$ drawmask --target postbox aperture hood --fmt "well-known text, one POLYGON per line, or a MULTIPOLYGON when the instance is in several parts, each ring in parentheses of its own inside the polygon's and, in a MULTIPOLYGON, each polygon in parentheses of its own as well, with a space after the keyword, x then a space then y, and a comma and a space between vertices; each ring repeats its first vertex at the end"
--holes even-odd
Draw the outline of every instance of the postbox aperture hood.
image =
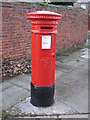
POLYGON ((46 11, 35 11, 37 12, 33 12, 27 13, 27 18, 32 19, 48 19, 61 20, 62 19, 62 15, 54 12, 46 11))

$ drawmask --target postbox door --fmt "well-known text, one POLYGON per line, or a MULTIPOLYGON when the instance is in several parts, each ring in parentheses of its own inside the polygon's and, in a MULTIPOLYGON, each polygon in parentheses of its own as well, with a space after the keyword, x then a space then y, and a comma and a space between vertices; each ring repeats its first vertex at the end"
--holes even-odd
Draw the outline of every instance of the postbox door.
POLYGON ((34 36, 35 40, 34 38, 32 46, 34 46, 34 48, 32 48, 32 52, 34 52, 33 57, 35 58, 32 58, 32 75, 33 83, 38 86, 50 86, 54 84, 55 68, 55 58, 56 42, 56 34, 37 34, 34 36))

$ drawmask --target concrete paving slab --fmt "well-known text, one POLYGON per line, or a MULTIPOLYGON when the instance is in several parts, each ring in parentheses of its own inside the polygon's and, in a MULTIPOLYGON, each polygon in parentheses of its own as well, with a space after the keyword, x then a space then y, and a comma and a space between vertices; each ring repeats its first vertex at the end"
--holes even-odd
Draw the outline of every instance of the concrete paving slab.
POLYGON ((86 65, 82 66, 82 69, 84 69, 88 72, 89 69, 88 64, 89 63, 85 64, 86 65))
POLYGON ((16 112, 17 111, 18 111, 18 115, 24 115, 22 114, 29 115, 47 115, 62 114, 73 114, 77 111, 75 111, 68 106, 64 104, 64 103, 57 99, 59 98, 57 98, 56 97, 55 102, 52 106, 48 107, 37 107, 33 106, 30 102, 30 97, 28 98, 26 98, 26 100, 22 102, 21 102, 14 106, 13 110, 14 112, 12 113, 12 110, 9 109, 9 113, 12 114, 15 114, 16 112))
POLYGON ((7 81, 9 80, 5 81, 1 83, 0 84, 0 91, 2 91, 10 87, 11 86, 13 85, 7 81))
POLYGON ((62 61, 63 63, 67 63, 67 62, 72 60, 74 59, 69 56, 58 56, 57 62, 58 61, 62 61))
POLYGON ((31 74, 22 74, 24 75, 20 75, 15 78, 18 79, 19 81, 19 79, 24 81, 25 82, 29 82, 31 79, 31 74))
POLYGON ((62 83, 57 83, 56 86, 56 94, 60 99, 61 100, 66 104, 80 113, 88 113, 88 84, 87 86, 82 84, 78 84, 78 81, 76 84, 70 85, 62 83))
POLYGON ((85 69, 87 69, 87 65, 88 64, 84 65, 80 68, 76 69, 70 73, 64 76, 63 77, 56 80, 56 94, 59 98, 60 96, 60 100, 64 101, 66 104, 70 106, 74 109, 80 113, 88 113, 88 71, 85 69))
POLYGON ((55 87, 55 96, 59 96, 57 97, 64 96, 62 97, 66 96, 67 92, 70 92, 68 90, 72 87, 68 84, 64 84, 66 83, 60 82, 61 83, 56 82, 55 87))
POLYGON ((0 114, 2 110, 2 92, 0 92, 0 114))
POLYGON ((90 50, 86 49, 83 53, 83 55, 81 55, 81 57, 89 59, 87 58, 90 58, 90 55, 89 57, 88 53, 90 50))
POLYGON ((78 50, 74 52, 72 53, 74 54, 69 54, 69 56, 65 58, 67 59, 68 57, 74 59, 76 59, 85 54, 86 53, 87 55, 88 49, 89 48, 86 48, 78 50))
POLYGON ((2 90, 2 81, 0 84, 0 93, 2 90))
POLYGON ((31 78, 29 74, 24 74, 26 75, 21 75, 16 77, 11 80, 9 80, 9 83, 13 83, 11 84, 27 89, 25 90, 30 90, 30 84, 31 78))
POLYGON ((57 70, 55 70, 56 79, 60 78, 67 74, 67 73, 62 72, 57 70))
POLYGON ((44 120, 44 119, 51 120, 49 119, 54 120, 58 120, 56 119, 61 120, 67 120, 65 119, 70 120, 74 120, 74 119, 78 120, 82 119, 80 120, 88 120, 89 119, 88 115, 89 116, 88 114, 77 114, 73 115, 51 115, 53 116, 49 115, 51 116, 47 115, 43 115, 45 116, 40 115, 36 116, 21 116, 19 117, 19 116, 15 118, 23 118, 29 119, 28 118, 30 119, 37 120, 37 119, 44 120))
POLYGON ((64 78, 60 78, 55 81, 59 84, 61 82, 72 85, 76 83, 81 84, 81 82, 83 86, 83 84, 87 85, 88 83, 88 71, 85 70, 87 69, 83 69, 82 67, 78 69, 76 69, 70 73, 64 76, 62 77, 64 78))
POLYGON ((65 103, 70 106, 70 107, 74 109, 80 113, 88 113, 88 94, 87 89, 85 89, 80 92, 75 93, 71 95, 68 95, 62 98, 60 96, 60 101, 62 99, 64 102, 65 103))
POLYGON ((79 57, 76 59, 72 59, 72 60, 67 62, 66 64, 69 65, 74 66, 76 68, 80 67, 88 63, 88 59, 84 59, 84 58, 79 57))
POLYGON ((73 52, 73 54, 70 54, 69 57, 75 59, 76 59, 84 54, 83 52, 87 50, 88 49, 83 49, 73 52))
POLYGON ((58 61, 56 63, 55 69, 56 67, 56 70, 63 72, 68 73, 74 70, 75 68, 72 66, 68 65, 64 63, 62 63, 58 61))
MULTIPOLYGON (((73 54, 70 54, 68 56, 58 56, 58 61, 61 60, 63 63, 67 63, 67 62, 73 61, 73 60, 76 61, 77 59, 81 59, 81 56, 85 55, 86 50, 87 51, 87 48, 76 51, 75 52, 73 52, 73 54)), ((88 51, 90 51, 89 49, 88 51)), ((89 52, 88 53, 89 53, 89 52)))
POLYGON ((65 120, 67 119, 66 118, 70 118, 66 120, 75 120, 73 119, 76 118, 76 120, 81 120, 77 118, 82 118, 82 120, 89 120, 84 118, 88 118, 88 114, 76 114, 74 115, 61 115, 57 118, 65 118, 63 119, 61 120, 65 120))
POLYGON ((2 106, 3 110, 4 110, 14 105, 20 101, 20 100, 24 99, 29 96, 29 91, 26 90, 21 88, 14 85, 10 87, 9 88, 4 90, 3 92, 2 90, 2 106))

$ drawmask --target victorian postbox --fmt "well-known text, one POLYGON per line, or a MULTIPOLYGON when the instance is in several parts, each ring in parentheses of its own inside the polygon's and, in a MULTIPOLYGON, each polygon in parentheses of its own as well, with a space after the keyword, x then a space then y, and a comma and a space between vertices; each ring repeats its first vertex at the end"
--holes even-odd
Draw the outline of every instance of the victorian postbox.
POLYGON ((42 11, 35 11, 37 12, 32 12, 27 14, 27 18, 31 19, 31 63, 32 67, 31 78, 31 103, 36 106, 50 106, 54 101, 54 92, 55 80, 54 82, 55 76, 55 60, 56 46, 56 42, 57 24, 57 20, 61 19, 62 18, 61 14, 55 13, 56 12, 42 11))

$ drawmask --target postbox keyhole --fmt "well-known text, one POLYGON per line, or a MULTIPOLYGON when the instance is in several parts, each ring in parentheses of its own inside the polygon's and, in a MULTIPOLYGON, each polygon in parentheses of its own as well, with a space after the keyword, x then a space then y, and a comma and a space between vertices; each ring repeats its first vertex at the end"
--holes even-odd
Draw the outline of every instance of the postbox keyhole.
POLYGON ((53 56, 51 57, 55 57, 55 53, 50 54, 53 56))
POLYGON ((41 26, 40 29, 53 29, 53 27, 50 27, 46 26, 48 27, 44 26, 41 26))

